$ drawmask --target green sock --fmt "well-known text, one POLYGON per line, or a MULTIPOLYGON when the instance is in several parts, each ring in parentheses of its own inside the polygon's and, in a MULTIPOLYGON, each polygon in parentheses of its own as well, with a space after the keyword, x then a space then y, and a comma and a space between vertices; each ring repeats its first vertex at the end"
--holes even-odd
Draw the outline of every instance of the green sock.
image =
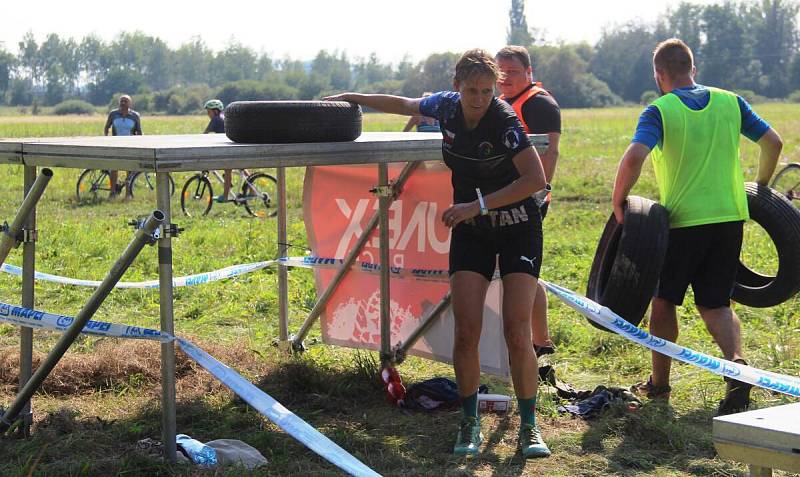
POLYGON ((469 396, 462 397, 461 400, 462 410, 465 417, 471 417, 478 418, 478 393, 476 392, 469 396))
POLYGON ((536 401, 536 396, 526 399, 518 398, 518 405, 520 414, 521 424, 528 424, 535 425, 536 423, 535 413, 536 401))

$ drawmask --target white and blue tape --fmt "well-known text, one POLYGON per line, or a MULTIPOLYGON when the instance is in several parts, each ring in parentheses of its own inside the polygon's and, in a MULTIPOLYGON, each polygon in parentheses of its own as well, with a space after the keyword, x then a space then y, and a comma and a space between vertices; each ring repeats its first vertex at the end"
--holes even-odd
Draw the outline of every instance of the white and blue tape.
POLYGON ((608 308, 567 289, 540 279, 544 286, 569 306, 593 321, 641 345, 663 354, 722 376, 726 376, 760 387, 796 397, 800 397, 800 379, 794 377, 762 370, 697 352, 672 342, 653 336, 646 331, 628 322, 608 308))
MULTIPOLYGON (((646 347, 720 375, 734 378, 761 387, 800 398, 800 379, 763 370, 706 355, 653 336, 616 315, 613 311, 558 285, 540 280, 549 290, 570 306, 590 319, 615 332, 646 347)), ((230 266, 219 270, 173 279, 174 286, 190 286, 229 278, 265 268, 277 263, 282 266, 337 269, 343 267, 344 259, 306 256, 302 257, 285 257, 274 260, 230 266)), ((447 270, 390 267, 391 277, 436 281, 448 280, 447 270)), ((63 329, 67 326, 58 327, 58 320, 64 321, 70 317, 33 312, 9 305, 0 304, 0 318, 19 324, 20 317, 14 314, 30 312, 41 318, 54 317, 55 329, 63 329)), ((85 330, 87 333, 136 338, 143 338, 136 327, 114 332, 123 334, 106 334, 103 326, 123 326, 109 324, 97 325, 90 321, 85 330)), ((35 278, 61 283, 97 287, 100 281, 80 280, 37 272, 35 278)), ((121 282, 116 285, 120 288, 158 288, 158 280, 142 282, 121 282)), ((352 266, 364 272, 379 273, 381 265, 368 262, 357 262, 352 266)), ((21 276, 21 268, 7 264, 1 264, 0 270, 21 276)), ((30 326, 40 327, 35 320, 30 326)))
MULTIPOLYGON (((254 408, 290 435, 327 460, 352 476, 375 477, 380 475, 361 462, 263 391, 252 384, 235 371, 214 358, 203 350, 187 340, 174 337, 158 330, 90 320, 83 329, 84 333, 109 337, 143 339, 164 342, 177 341, 184 352, 254 408)), ((31 328, 46 329, 63 332, 75 321, 73 317, 48 313, 16 306, 0 302, 0 321, 31 328)))
MULTIPOLYGON (((279 264, 283 266, 307 268, 322 268, 335 269, 343 267, 344 259, 305 256, 303 257, 285 257, 274 260, 235 265, 212 271, 173 279, 173 286, 178 287, 198 285, 234 277, 279 264)), ((390 275, 394 278, 410 278, 428 281, 448 281, 448 270, 433 269, 390 267, 390 275)), ((102 281, 77 279, 35 271, 34 278, 38 280, 77 286, 98 287, 102 281)), ((114 288, 158 289, 159 285, 158 279, 138 282, 118 282, 114 288)), ((379 273, 381 269, 381 265, 368 262, 358 262, 352 266, 362 272, 379 273)), ((22 276, 22 269, 14 265, 3 263, 0 267, 0 271, 18 276, 22 276)))
MULTIPOLYGON (((230 278, 268 267, 277 262, 272 260, 230 266, 217 270, 173 279, 173 286, 177 287, 197 285, 230 278)), ((34 279, 76 286, 98 287, 102 281, 76 279, 39 272, 34 272, 34 279)), ((114 288, 135 288, 156 289, 160 286, 158 280, 137 282, 118 282, 114 288)), ((19 276, 23 275, 20 267, 4 263, 0 267, 0 271, 19 276)))

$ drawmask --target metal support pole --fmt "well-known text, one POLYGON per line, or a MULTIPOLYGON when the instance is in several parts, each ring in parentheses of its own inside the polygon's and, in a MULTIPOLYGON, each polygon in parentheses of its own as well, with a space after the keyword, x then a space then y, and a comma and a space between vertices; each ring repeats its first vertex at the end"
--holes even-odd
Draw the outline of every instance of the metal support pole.
MULTIPOLYGON (((278 237, 278 257, 280 258, 288 256, 287 221, 286 175, 284 166, 277 169, 278 203, 277 229, 278 237)), ((279 318, 279 341, 283 343, 288 341, 288 272, 285 267, 278 267, 279 318)))
POLYGON ((47 185, 53 174, 52 170, 48 168, 44 168, 34 182, 29 193, 25 197, 16 214, 11 224, 0 236, 0 263, 3 263, 11 249, 18 245, 19 241, 19 236, 29 215, 35 208, 36 204, 41 197, 47 185))
MULTIPOLYGON (((164 224, 158 244, 160 319, 161 331, 174 336, 173 307, 173 280, 171 236, 167 231, 172 229, 171 218, 169 174, 165 172, 156 172, 157 206, 163 212, 164 224)), ((164 456, 166 460, 173 463, 177 461, 176 430, 176 394, 175 357, 174 342, 161 343, 162 410, 162 439, 164 446, 164 456)))
POLYGON ((414 345, 431 327, 451 303, 451 292, 448 292, 442 299, 426 316, 421 319, 422 322, 404 342, 398 343, 394 350, 394 354, 393 358, 395 363, 398 364, 405 360, 408 352, 414 345))
MULTIPOLYGON (((338 270, 334 277, 320 297, 292 341, 294 349, 299 350, 303 348, 302 342, 305 337, 316 320, 321 314, 330 299, 340 283, 350 270, 350 268, 366 243, 369 239, 371 234, 377 226, 379 221, 380 213, 377 212, 371 216, 366 227, 354 246, 348 253, 343 262, 342 268, 338 270)), ((397 196, 412 172, 418 166, 418 162, 407 163, 394 183, 393 188, 397 196)))
MULTIPOLYGON (((30 240, 23 243, 22 288, 22 297, 21 304, 24 308, 33 309, 35 305, 34 301, 35 245, 35 241, 30 240)), ((32 374, 33 328, 20 327, 19 390, 23 389, 32 374)), ((32 423, 32 413, 30 401, 26 401, 21 412, 22 424, 20 428, 21 434, 25 437, 29 436, 32 423)), ((36 179, 36 166, 24 166, 24 195, 28 195, 36 179)), ((24 229, 27 234, 33 234, 36 229, 36 207, 30 210, 24 229)))
POLYGON ((153 232, 163 220, 163 214, 156 209, 147 220, 142 229, 137 230, 134 238, 81 310, 77 314, 74 321, 61 337, 54 347, 5 412, 0 418, 0 432, 7 430, 23 408, 66 352, 70 346, 81 332, 144 246, 151 241, 153 232))
MULTIPOLYGON (((390 264, 388 220, 389 207, 393 199, 390 195, 379 194, 379 215, 380 219, 379 232, 380 277, 380 321, 381 343, 381 359, 383 366, 391 363, 391 325, 390 302, 390 264)), ((388 165, 381 162, 378 166, 378 188, 388 186, 388 165)))

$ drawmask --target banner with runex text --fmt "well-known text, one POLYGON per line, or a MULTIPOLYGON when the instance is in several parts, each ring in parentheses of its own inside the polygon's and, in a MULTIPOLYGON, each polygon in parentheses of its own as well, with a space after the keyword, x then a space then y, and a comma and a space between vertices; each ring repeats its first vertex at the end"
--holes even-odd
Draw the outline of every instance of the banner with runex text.
MULTIPOLYGON (((412 271, 392 278, 390 288, 391 346, 406 339, 419 325, 426 312, 440 302, 450 285, 439 276, 436 280, 426 280, 424 274, 414 273, 414 269, 447 271, 450 230, 441 223, 441 213, 452 204, 452 190, 449 171, 441 161, 419 163, 390 208, 389 215, 390 266, 412 271)), ((304 185, 304 216, 309 245, 314 257, 344 258, 362 234, 370 219, 378 210, 378 197, 369 192, 378 184, 378 166, 364 165, 307 167, 304 185)), ((321 316, 323 339, 326 343, 355 348, 378 350, 380 346, 380 275, 353 267, 339 286, 321 316)), ((499 281, 493 281, 487 294, 480 350, 482 371, 502 376, 509 376, 508 355, 503 336, 501 318, 501 289, 499 281)), ((452 362, 453 330, 453 312, 449 308, 411 350, 410 354, 448 363, 452 362)), ((379 265, 378 228, 358 256, 357 261, 379 265)), ((317 295, 323 294, 337 270, 314 268, 317 295)), ((389 164, 390 181, 397 177, 405 164, 389 164)))

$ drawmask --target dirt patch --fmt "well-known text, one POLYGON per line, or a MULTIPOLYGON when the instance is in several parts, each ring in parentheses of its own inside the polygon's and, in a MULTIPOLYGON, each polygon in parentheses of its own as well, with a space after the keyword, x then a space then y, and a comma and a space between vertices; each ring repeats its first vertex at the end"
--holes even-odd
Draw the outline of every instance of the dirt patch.
MULTIPOLYGON (((70 395, 125 388, 143 389, 159 385, 161 378, 160 343, 146 341, 98 340, 90 352, 68 352, 45 380, 39 392, 54 395, 70 395)), ((176 366, 177 390, 179 394, 214 391, 222 386, 217 380, 203 370, 177 347, 176 366)), ((240 369, 257 373, 261 364, 252 353, 239 347, 231 349, 216 345, 202 343, 201 347, 224 363, 235 366, 240 369)), ((18 347, 0 347, 0 386, 11 392, 16 389, 19 370, 18 347)), ((33 369, 37 368, 46 355, 40 352, 33 352, 33 369)))

